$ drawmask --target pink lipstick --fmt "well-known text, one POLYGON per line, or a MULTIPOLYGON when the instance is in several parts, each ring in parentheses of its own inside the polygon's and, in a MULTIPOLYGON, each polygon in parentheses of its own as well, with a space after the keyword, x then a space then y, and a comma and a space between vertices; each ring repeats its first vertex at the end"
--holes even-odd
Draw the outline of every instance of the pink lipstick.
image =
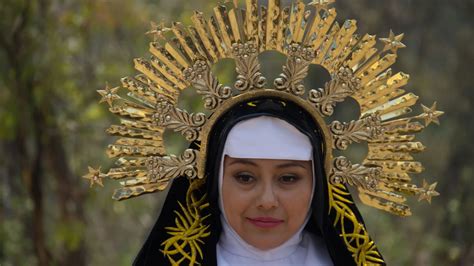
POLYGON ((277 226, 284 222, 283 220, 274 218, 272 217, 259 217, 251 218, 247 217, 247 220, 254 225, 261 228, 272 228, 277 226))

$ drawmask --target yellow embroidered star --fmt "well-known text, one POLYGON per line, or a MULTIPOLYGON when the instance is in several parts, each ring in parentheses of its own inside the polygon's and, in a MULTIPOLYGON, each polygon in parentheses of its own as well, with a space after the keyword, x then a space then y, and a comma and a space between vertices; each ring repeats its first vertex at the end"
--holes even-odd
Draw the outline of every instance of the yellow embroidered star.
POLYGON ((427 126, 432 122, 438 125, 440 124, 439 119, 438 117, 444 114, 444 112, 442 111, 438 111, 436 110, 437 106, 437 102, 434 102, 432 106, 429 108, 421 104, 424 113, 419 117, 425 120, 425 126, 427 126))
POLYGON ((438 196, 439 194, 435 189, 437 182, 436 182, 432 184, 431 185, 426 182, 426 180, 423 180, 423 185, 422 189, 423 191, 420 195, 418 199, 418 201, 420 201, 426 199, 430 204, 431 202, 431 198, 434 196, 438 196))
POLYGON ((387 51, 390 50, 395 53, 398 49, 407 47, 400 41, 402 40, 404 35, 403 33, 395 36, 395 35, 391 29, 388 38, 380 38, 380 42, 381 41, 386 44, 385 45, 383 49, 383 51, 387 51))
POLYGON ((106 102, 111 106, 112 106, 112 102, 115 100, 120 99, 120 98, 116 93, 119 89, 119 87, 110 88, 108 84, 109 83, 106 83, 106 87, 102 90, 97 90, 97 91, 102 97, 99 103, 106 102))
POLYGON ((101 167, 100 167, 97 169, 95 169, 89 166, 88 169, 88 174, 84 175, 83 178, 91 180, 90 181, 90 187, 91 187, 95 184, 97 184, 103 187, 103 184, 100 169, 101 171, 101 167))

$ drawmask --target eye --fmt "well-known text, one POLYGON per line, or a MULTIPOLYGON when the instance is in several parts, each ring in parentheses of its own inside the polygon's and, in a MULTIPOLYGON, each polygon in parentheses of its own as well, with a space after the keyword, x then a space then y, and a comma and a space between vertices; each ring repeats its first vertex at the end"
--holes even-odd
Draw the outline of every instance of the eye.
POLYGON ((281 176, 280 175, 279 181, 284 184, 291 184, 295 183, 300 179, 299 176, 291 174, 286 174, 281 176))
POLYGON ((238 182, 242 184, 248 184, 252 183, 255 179, 255 178, 252 174, 245 172, 241 172, 243 173, 238 173, 234 175, 234 177, 237 181, 238 182))

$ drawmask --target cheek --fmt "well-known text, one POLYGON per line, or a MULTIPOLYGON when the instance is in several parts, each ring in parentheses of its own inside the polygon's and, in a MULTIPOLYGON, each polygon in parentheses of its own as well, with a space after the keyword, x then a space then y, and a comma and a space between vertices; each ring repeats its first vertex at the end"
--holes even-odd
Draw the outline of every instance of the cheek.
POLYGON ((298 227, 303 223, 307 215, 309 209, 311 197, 312 187, 306 183, 305 185, 286 192, 282 198, 282 203, 288 216, 288 220, 291 226, 298 227))
POLYGON ((222 191, 222 196, 223 204, 227 219, 231 222, 237 217, 241 216, 245 211, 248 205, 248 197, 245 196, 244 191, 235 186, 231 184, 233 182, 228 182, 224 176, 222 191))

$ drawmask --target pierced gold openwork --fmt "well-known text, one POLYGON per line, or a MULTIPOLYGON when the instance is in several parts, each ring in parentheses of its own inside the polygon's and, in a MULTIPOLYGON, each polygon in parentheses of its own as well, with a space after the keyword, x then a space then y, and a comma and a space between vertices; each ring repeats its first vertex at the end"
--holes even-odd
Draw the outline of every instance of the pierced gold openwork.
POLYGON ((236 103, 259 96, 275 96, 294 101, 307 110, 322 127, 328 149, 326 161, 326 171, 331 184, 347 184, 357 187, 361 201, 370 206, 403 216, 411 214, 404 195, 416 195, 429 201, 438 194, 434 189, 437 184, 418 186, 411 183, 411 174, 420 174, 424 168, 411 154, 423 151, 426 147, 415 139, 414 134, 421 131, 432 122, 439 124, 438 118, 443 112, 436 110, 436 102, 429 108, 424 105, 422 114, 409 116, 419 96, 405 92, 404 88, 410 76, 402 72, 392 73, 391 65, 395 63, 398 49, 405 47, 402 42, 403 34, 395 35, 391 30, 388 38, 379 38, 384 48, 376 49, 376 36, 367 34, 361 36, 356 33, 356 20, 347 20, 341 24, 335 21, 336 10, 330 7, 333 1, 314 1, 307 5, 299 1, 288 7, 281 7, 278 0, 270 0, 266 6, 258 6, 256 0, 246 0, 244 9, 230 2, 214 7, 214 14, 208 18, 196 11, 192 17, 193 25, 185 26, 180 23, 169 25, 153 23, 151 32, 154 41, 150 43, 151 56, 148 60, 141 58, 135 60, 135 67, 141 74, 122 79, 122 87, 128 90, 127 96, 119 96, 119 87, 98 90, 111 112, 121 117, 120 125, 112 125, 107 132, 120 138, 106 150, 108 155, 118 159, 115 167, 104 173, 92 168, 85 177, 93 183, 101 184, 103 178, 125 179, 119 183, 124 187, 116 190, 113 197, 121 200, 147 193, 164 190, 173 178, 184 175, 191 179, 203 177, 208 135, 213 124, 219 116, 236 103), (258 54, 270 50, 279 51, 287 57, 281 73, 273 82, 268 82, 260 70, 258 54), (180 133, 188 141, 201 142, 200 150, 188 149, 181 155, 167 154, 162 135, 166 129, 180 133), (180 91, 191 86, 203 99, 205 108, 214 113, 210 118, 203 113, 191 113, 177 107, 180 91), (326 125, 322 117, 330 118, 334 111, 349 96, 359 103, 361 117, 357 120, 345 122, 333 121, 326 125), (210 67, 222 58, 235 59, 237 78, 232 88, 219 82, 210 67), (303 84, 311 64, 321 65, 330 73, 331 79, 321 88, 306 88, 303 84), (352 163, 345 157, 332 157, 332 150, 346 150, 351 143, 367 142, 368 154, 362 162, 352 163), (171 33, 172 37, 165 37, 165 33, 171 33))

